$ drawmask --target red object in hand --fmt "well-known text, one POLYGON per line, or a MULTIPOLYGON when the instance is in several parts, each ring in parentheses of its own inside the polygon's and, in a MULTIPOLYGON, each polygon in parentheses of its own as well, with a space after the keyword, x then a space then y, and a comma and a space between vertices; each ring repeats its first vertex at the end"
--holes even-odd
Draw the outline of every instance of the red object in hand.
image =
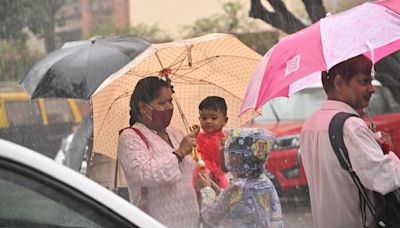
POLYGON ((392 145, 386 142, 387 141, 382 138, 381 138, 377 140, 378 143, 382 149, 384 153, 385 154, 386 154, 390 151, 392 150, 392 145))

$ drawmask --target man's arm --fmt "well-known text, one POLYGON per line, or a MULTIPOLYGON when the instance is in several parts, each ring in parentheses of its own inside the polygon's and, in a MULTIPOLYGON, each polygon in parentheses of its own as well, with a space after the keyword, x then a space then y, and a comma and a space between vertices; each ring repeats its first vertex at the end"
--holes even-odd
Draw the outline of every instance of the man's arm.
POLYGON ((400 160, 392 151, 385 155, 379 145, 376 141, 373 132, 370 131, 362 119, 354 118, 350 118, 351 121, 346 121, 344 128, 344 140, 349 154, 349 158, 353 168, 363 185, 368 189, 376 191, 382 194, 385 194, 394 190, 395 189, 400 187, 400 160))

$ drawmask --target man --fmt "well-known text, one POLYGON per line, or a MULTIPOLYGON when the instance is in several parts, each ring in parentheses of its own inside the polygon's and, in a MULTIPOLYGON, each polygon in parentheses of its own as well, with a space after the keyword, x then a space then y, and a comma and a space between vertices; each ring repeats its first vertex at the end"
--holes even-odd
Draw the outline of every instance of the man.
POLYGON ((81 168, 81 164, 84 159, 85 151, 90 157, 91 152, 93 132, 93 118, 92 116, 93 114, 91 110, 84 118, 80 124, 78 128, 73 135, 70 145, 65 152, 65 156, 64 165, 69 167, 74 170, 79 171, 81 168))
MULTIPOLYGON (((374 92, 374 88, 371 83, 373 79, 371 75, 372 62, 366 57, 361 55, 338 64, 327 72, 322 72, 322 83, 328 98, 322 103, 320 108, 304 123, 301 135, 301 156, 309 186, 313 226, 315 228, 363 227, 363 222, 358 191, 348 172, 342 168, 331 145, 328 132, 329 123, 334 115, 339 112, 353 113, 358 115, 357 111, 368 106, 371 96, 374 92)), ((348 151, 350 161, 353 168, 372 200, 372 190, 384 194, 400 187, 400 161, 392 151, 384 155, 372 132, 361 118, 355 117, 349 117, 344 124, 344 141, 348 151)), ((372 216, 366 208, 367 215, 365 223, 371 227, 374 222, 372 216)))

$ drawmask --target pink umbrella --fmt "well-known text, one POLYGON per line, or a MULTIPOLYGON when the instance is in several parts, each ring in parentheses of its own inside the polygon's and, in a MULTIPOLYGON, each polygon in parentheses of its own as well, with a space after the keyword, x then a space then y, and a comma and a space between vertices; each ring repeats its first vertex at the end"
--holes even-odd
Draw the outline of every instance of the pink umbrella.
POLYGON ((365 3, 337 14, 331 15, 308 27, 298 32, 285 37, 266 53, 256 67, 248 86, 246 94, 240 110, 240 115, 251 109, 258 109, 269 100, 276 97, 286 97, 320 80, 321 71, 328 70, 338 63, 361 54, 365 54, 375 63, 384 57, 400 49, 400 0, 384 0, 371 3, 365 3))

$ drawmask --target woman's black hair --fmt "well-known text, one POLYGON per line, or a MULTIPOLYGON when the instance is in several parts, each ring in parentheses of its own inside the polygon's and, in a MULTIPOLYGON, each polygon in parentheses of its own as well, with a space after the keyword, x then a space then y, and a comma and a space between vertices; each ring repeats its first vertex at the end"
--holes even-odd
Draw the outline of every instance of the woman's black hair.
POLYGON ((170 84, 164 80, 156 76, 150 76, 142 79, 138 81, 133 92, 131 96, 130 103, 130 119, 129 123, 131 127, 135 122, 140 122, 141 117, 138 104, 140 100, 145 103, 149 103, 160 95, 162 88, 171 88, 170 84))

